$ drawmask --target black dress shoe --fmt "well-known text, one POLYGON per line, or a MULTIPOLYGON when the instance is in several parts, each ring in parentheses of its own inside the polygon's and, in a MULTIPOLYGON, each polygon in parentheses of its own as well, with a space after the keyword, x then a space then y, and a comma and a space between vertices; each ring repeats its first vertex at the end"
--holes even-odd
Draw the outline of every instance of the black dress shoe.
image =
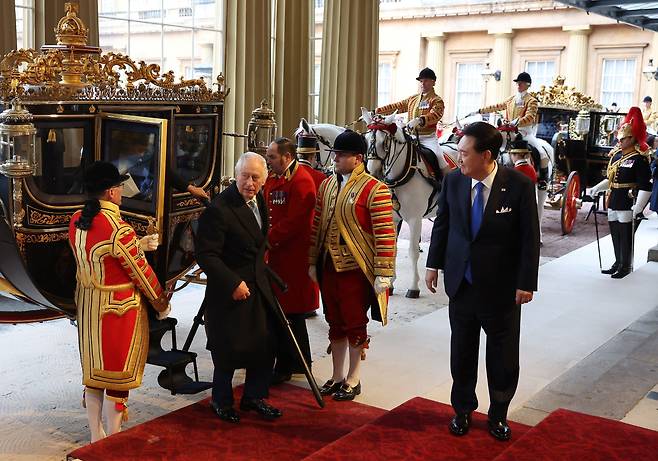
POLYGON ((619 267, 619 264, 615 262, 610 268, 605 270, 601 270, 601 272, 602 274, 611 275, 617 272, 619 267))
POLYGON ((489 432, 492 436, 498 440, 502 441, 506 441, 510 440, 511 436, 511 430, 509 426, 506 421, 499 421, 495 422, 488 419, 489 432))
POLYGON ((215 402, 211 400, 210 405, 212 409, 219 418, 225 421, 236 424, 241 420, 239 415, 232 406, 226 406, 222 407, 218 406, 215 402))
POLYGON ((467 434, 470 428, 471 422, 471 413, 464 413, 462 414, 456 414, 452 419, 449 425, 449 429, 452 434, 458 436, 462 436, 467 434))
POLYGON ((282 412, 278 409, 272 406, 267 403, 262 399, 242 399, 240 405, 240 409, 243 411, 249 411, 254 410, 259 414, 265 419, 272 420, 278 418, 282 416, 282 412))
POLYGON ((623 278, 631 273, 631 272, 630 268, 619 268, 616 272, 611 275, 611 278, 615 279, 619 279, 623 278))
POLYGON ((281 384, 286 381, 288 381, 292 378, 292 374, 290 373, 286 373, 274 370, 272 374, 270 380, 270 384, 273 385, 277 385, 281 384))
POLYGON ((337 401, 349 401, 354 400, 355 397, 361 393, 361 386, 360 381, 354 388, 345 382, 342 385, 338 391, 333 394, 333 399, 337 401))
POLYGON ((331 395, 339 391, 343 383, 342 381, 334 381, 330 378, 320 389, 320 391, 321 395, 326 396, 331 395))

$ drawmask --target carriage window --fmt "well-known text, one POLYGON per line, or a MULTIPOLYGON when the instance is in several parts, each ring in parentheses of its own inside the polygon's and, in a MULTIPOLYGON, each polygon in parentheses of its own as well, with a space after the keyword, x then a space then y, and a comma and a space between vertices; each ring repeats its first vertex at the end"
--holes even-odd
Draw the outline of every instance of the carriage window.
POLYGON ((130 179, 124 184, 124 196, 143 201, 152 201, 156 183, 157 173, 155 169, 157 164, 156 153, 156 134, 148 131, 131 131, 118 127, 109 130, 109 138, 106 142, 112 147, 107 151, 109 155, 108 160, 115 164, 120 174, 130 175, 130 179))
POLYGON ((176 127, 176 137, 174 167, 175 171, 187 182, 197 185, 202 185, 209 173, 211 159, 213 155, 212 146, 214 145, 213 120, 188 120, 178 119, 176 127))
POLYGON ((33 179, 39 190, 44 193, 54 195, 77 194, 82 193, 81 174, 82 157, 84 152, 85 134, 84 128, 59 128, 47 127, 38 127, 36 138, 35 149, 37 168, 33 179))

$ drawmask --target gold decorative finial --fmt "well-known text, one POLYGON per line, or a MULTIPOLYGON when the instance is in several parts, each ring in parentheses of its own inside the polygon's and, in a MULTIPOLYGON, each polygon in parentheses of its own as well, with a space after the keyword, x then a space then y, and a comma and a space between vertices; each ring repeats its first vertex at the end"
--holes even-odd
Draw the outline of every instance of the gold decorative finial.
POLYGON ((66 15, 59 20, 57 26, 54 30, 56 35, 58 45, 79 45, 83 46, 87 45, 88 29, 83 22, 78 16, 79 6, 78 2, 66 2, 65 7, 66 15))
POLYGON ((557 75, 555 78, 552 86, 548 87, 543 85, 537 93, 530 93, 538 100, 540 107, 551 108, 559 108, 573 110, 599 110, 603 107, 592 98, 579 92, 573 87, 568 87, 564 85, 565 77, 557 75))

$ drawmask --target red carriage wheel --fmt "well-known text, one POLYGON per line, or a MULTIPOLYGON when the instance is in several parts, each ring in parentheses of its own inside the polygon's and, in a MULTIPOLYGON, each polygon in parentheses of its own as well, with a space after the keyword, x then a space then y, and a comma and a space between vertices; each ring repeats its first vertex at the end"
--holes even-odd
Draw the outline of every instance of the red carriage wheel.
POLYGON ((580 180, 578 172, 574 171, 569 174, 563 194, 561 213, 561 226, 562 234, 565 235, 572 232, 575 222, 577 214, 577 201, 580 195, 580 180))

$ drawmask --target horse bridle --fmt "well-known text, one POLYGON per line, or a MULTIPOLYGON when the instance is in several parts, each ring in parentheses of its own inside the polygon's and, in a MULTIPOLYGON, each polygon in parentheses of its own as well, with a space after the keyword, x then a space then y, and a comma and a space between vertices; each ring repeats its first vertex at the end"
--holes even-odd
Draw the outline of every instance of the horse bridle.
MULTIPOLYGON (((324 137, 318 133, 316 131, 313 127, 309 126, 312 133, 316 138, 318 142, 326 147, 326 148, 331 149, 333 148, 333 145, 324 137)), ((319 169, 327 171, 330 161, 330 156, 329 154, 324 162, 323 162, 319 151, 318 156, 316 163, 316 165, 320 167, 319 169)))
POLYGON ((373 135, 372 139, 368 146, 366 158, 366 161, 376 160, 382 162, 382 181, 390 188, 394 188, 404 184, 410 180, 417 168, 418 159, 416 152, 413 148, 411 139, 405 139, 405 143, 399 143, 395 138, 395 132, 398 126, 394 124, 384 126, 376 123, 367 125, 373 135), (407 154, 402 174, 396 178, 387 178, 393 166, 405 150, 407 154), (385 154, 383 158, 377 154, 376 141, 376 134, 379 130, 385 133, 383 148, 385 154), (400 149, 391 151, 393 145, 401 145, 400 149), (391 129, 392 125, 396 129, 391 129))

